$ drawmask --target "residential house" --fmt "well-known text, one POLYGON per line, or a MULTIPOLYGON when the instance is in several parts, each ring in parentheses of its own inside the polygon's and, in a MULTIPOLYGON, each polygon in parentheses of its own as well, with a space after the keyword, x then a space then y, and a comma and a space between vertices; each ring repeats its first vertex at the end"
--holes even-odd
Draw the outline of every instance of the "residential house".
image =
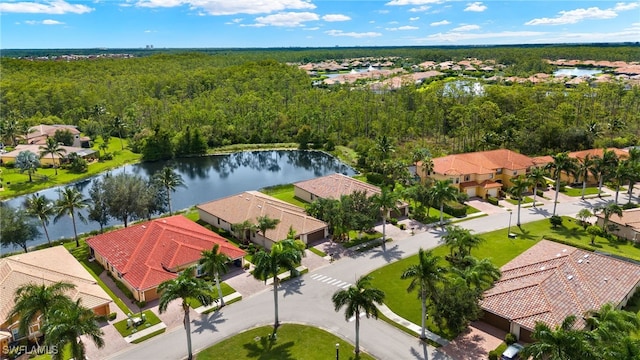
MULTIPOLYGON (((60 146, 60 148, 65 150, 62 156, 54 154, 52 160, 52 155, 48 154, 41 158, 40 161, 41 165, 53 165, 54 160, 57 165, 58 165, 66 159, 70 154, 75 153, 82 158, 88 160, 96 158, 97 154, 95 150, 85 148, 64 146, 60 146)), ((29 151, 35 154, 39 157, 42 150, 40 145, 25 145, 21 144, 16 146, 14 150, 10 152, 0 154, 0 159, 3 164, 11 163, 15 163, 17 155, 23 151, 29 151)))
POLYGON ((433 159, 433 170, 426 175, 421 161, 417 165, 417 174, 423 179, 428 177, 434 180, 449 180, 451 184, 470 197, 485 197, 489 196, 498 197, 500 188, 512 186, 511 179, 526 174, 534 164, 531 158, 507 149, 494 150, 450 155, 433 159))
MULTIPOLYGON (((294 195, 298 198, 311 203, 317 199, 321 198, 330 199, 339 199, 344 195, 350 195, 357 191, 365 192, 368 197, 382 193, 379 187, 339 173, 335 173, 329 175, 299 182, 294 184, 294 195)), ((408 203, 403 202, 398 202, 398 213, 392 216, 407 216, 409 209, 408 203)))
POLYGON ((244 240, 249 240, 269 250, 274 243, 287 238, 290 228, 296 232, 296 238, 307 244, 324 239, 328 236, 328 225, 324 222, 307 215, 305 209, 299 207, 256 191, 249 191, 205 203, 196 206, 201 220, 218 228, 233 231, 232 226, 247 221, 257 226, 257 218, 264 216, 279 220, 275 229, 267 230, 265 234, 261 234, 255 229, 239 236, 244 240))
POLYGON ((27 144, 43 145, 46 144, 46 139, 55 135, 56 131, 68 131, 72 134, 74 141, 72 145, 74 147, 90 148, 90 138, 85 136, 81 136, 80 132, 75 126, 71 125, 58 124, 56 125, 48 125, 42 124, 30 128, 25 140, 27 144))
MULTIPOLYGON (((596 149, 591 149, 571 152, 567 155, 571 158, 576 159, 576 161, 584 159, 588 155, 591 159, 603 157, 604 150, 601 147, 596 149)), ((543 167, 547 166, 553 162, 553 157, 549 155, 536 157, 532 159, 536 167, 543 167)), ((582 178, 577 178, 572 174, 567 175, 567 174, 563 172, 560 179, 561 181, 569 184, 573 183, 582 182, 582 178)), ((629 155, 628 151, 623 150, 616 148, 608 148, 607 151, 613 151, 619 159, 626 159, 629 155)), ((589 173, 587 179, 587 183, 592 185, 598 183, 598 179, 591 173, 589 173)))
POLYGON ((159 298, 157 288, 160 283, 176 278, 179 272, 197 263, 201 258, 202 251, 212 249, 215 244, 219 245, 220 251, 230 257, 237 266, 241 266, 246 253, 219 235, 192 221, 180 215, 157 219, 112 231, 92 237, 86 241, 90 248, 91 256, 129 289, 137 301, 149 301, 159 298))
MULTIPOLYGON (((111 298, 98 284, 92 275, 62 246, 56 246, 39 250, 6 257, 0 259, 0 354, 5 355, 8 343, 21 339, 24 335, 18 333, 18 317, 9 318, 10 313, 14 306, 15 291, 20 287, 27 284, 48 285, 62 281, 74 284, 75 288, 66 293, 74 301, 80 299, 83 306, 93 310, 95 314, 105 316, 110 313, 111 298)), ((34 338, 41 336, 40 330, 41 324, 39 320, 31 324, 27 338, 34 338)))
POLYGON ((586 311, 599 308, 603 305, 610 302, 619 307, 625 306, 640 284, 640 265, 604 255, 545 240, 541 241, 502 267, 502 276, 491 289, 487 290, 481 303, 484 321, 502 330, 515 334, 520 341, 533 342, 531 335, 537 322, 543 322, 552 327, 559 325, 568 315, 576 315, 579 320, 579 325, 584 326, 583 315, 586 311))
MULTIPOLYGON (((640 242, 640 208, 634 208, 636 209, 623 210, 621 217, 616 214, 612 214, 608 221, 609 226, 613 225, 609 231, 613 234, 625 239, 636 242, 640 242)), ((601 212, 597 214, 597 225, 602 227, 604 220, 604 216, 601 212)))

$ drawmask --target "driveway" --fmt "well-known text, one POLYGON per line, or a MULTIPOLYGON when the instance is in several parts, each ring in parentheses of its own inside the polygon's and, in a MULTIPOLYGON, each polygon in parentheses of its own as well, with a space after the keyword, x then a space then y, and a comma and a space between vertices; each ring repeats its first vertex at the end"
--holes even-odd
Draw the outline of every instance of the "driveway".
POLYGON ((477 360, 486 360, 489 353, 500 345, 505 337, 506 332, 491 326, 481 321, 476 321, 471 324, 466 331, 461 334, 447 345, 443 346, 440 350, 447 355, 454 359, 477 360))

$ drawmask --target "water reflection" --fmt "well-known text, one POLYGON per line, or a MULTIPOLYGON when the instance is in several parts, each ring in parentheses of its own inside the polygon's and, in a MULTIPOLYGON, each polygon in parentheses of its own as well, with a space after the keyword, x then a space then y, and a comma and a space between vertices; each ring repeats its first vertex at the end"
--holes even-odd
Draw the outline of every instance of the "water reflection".
MULTIPOLYGON (((114 175, 124 172, 135 174, 147 179, 167 165, 172 165, 183 178, 187 188, 179 188, 172 195, 173 209, 184 209, 198 204, 238 193, 243 191, 254 190, 274 185, 292 183, 338 172, 348 175, 356 174, 353 169, 326 153, 315 151, 281 150, 278 151, 252 151, 202 157, 186 158, 163 162, 142 163, 124 166, 69 186, 74 186, 87 198, 93 179, 100 179, 105 176, 114 175)), ((63 217, 56 223, 51 223, 48 229, 52 239, 73 236, 71 220, 67 217, 63 217)), ((99 225, 93 221, 86 224, 78 222, 78 233, 99 230, 99 225)), ((52 200, 58 199, 58 187, 38 192, 52 200)), ((12 207, 22 207, 26 196, 5 201, 12 207)), ((44 234, 27 245, 31 246, 47 242, 44 234)), ((119 221, 111 220, 107 226, 119 224, 119 221)), ((1 249, 5 251, 12 249, 1 249)))

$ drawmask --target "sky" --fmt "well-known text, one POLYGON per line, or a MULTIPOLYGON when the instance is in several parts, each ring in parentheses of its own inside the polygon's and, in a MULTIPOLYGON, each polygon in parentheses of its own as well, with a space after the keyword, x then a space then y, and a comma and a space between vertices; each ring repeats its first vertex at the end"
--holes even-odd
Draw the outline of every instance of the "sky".
POLYGON ((399 46, 486 45, 511 44, 626 42, 640 42, 640 1, 619 2, 615 1, 523 0, 497 1, 399 0, 364 1, 356 0, 68 0, 0 0, 0 49, 96 48, 216 48, 399 46))

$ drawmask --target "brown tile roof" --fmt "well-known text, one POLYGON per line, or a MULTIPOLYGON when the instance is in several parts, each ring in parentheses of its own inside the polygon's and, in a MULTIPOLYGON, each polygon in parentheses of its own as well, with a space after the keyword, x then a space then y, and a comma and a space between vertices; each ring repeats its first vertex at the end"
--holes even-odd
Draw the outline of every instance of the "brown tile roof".
POLYGON ((216 243, 220 246, 220 251, 233 259, 242 258, 246 253, 219 235, 180 215, 170 217, 157 219, 127 227, 89 238, 87 242, 91 248, 106 259, 131 285, 140 290, 150 289, 158 285, 162 282, 176 277, 174 270, 197 262, 201 257, 202 250, 211 250, 216 243))
POLYGON ((41 124, 30 128, 26 139, 28 144, 42 144, 46 143, 46 138, 54 135, 57 130, 68 130, 71 134, 76 135, 80 134, 80 132, 75 126, 71 125, 57 124, 59 125, 49 125, 41 124))
MULTIPOLYGON (((596 157, 603 157, 603 148, 597 148, 595 149, 590 149, 572 152, 568 153, 569 157, 577 159, 583 159, 588 154, 591 158, 596 157)), ((534 157, 532 160, 537 165, 545 165, 553 162, 552 156, 549 155, 545 156, 534 157)), ((629 155, 627 151, 621 149, 615 148, 608 148, 607 150, 613 151, 618 158, 627 158, 629 155)))
POLYGON ((80 298, 84 306, 92 309, 107 304, 112 301, 108 294, 98 285, 96 281, 74 257, 62 246, 52 247, 0 259, 0 323, 5 322, 14 304, 14 295, 16 288, 29 283, 49 285, 53 283, 63 281, 75 284, 76 288, 67 293, 74 300, 80 298))
MULTIPOLYGON (((43 145, 35 144, 20 144, 15 147, 13 151, 2 154, 0 154, 0 157, 9 159, 13 159, 17 157, 20 152, 25 151, 29 151, 39 156, 41 151, 42 151, 41 146, 43 145)), ((72 153, 77 153, 81 157, 85 157, 92 154, 96 153, 96 151, 92 149, 76 147, 66 146, 59 146, 66 151, 63 155, 63 158, 67 156, 72 153)), ((48 154, 44 157, 47 159, 51 159, 51 154, 48 154)), ((54 159, 58 159, 61 157, 54 153, 54 159)))
POLYGON ((349 195, 357 191, 364 191, 369 196, 382 193, 380 189, 381 188, 342 174, 337 173, 313 179, 299 182, 293 185, 316 196, 321 198, 338 199, 343 195, 349 195))
MULTIPOLYGON (((623 210, 621 218, 616 214, 611 214, 609 221, 613 223, 617 224, 621 226, 627 226, 632 228, 640 232, 640 208, 634 208, 636 209, 623 210)), ((600 211, 596 216, 604 218, 604 216, 600 211)))
MULTIPOLYGON (((435 173, 446 175, 485 174, 489 174, 493 173, 498 169, 516 170, 525 169, 534 165, 533 161, 528 156, 517 153, 507 149, 500 149, 496 150, 450 155, 433 159, 435 173)), ((419 161, 418 166, 421 166, 419 161)))
POLYGON ((298 235, 308 234, 328 227, 326 223, 307 215, 304 209, 256 191, 249 191, 195 206, 200 210, 208 213, 232 224, 242 223, 246 220, 257 224, 256 219, 261 216, 269 216, 269 218, 281 220, 275 229, 266 231, 266 237, 273 241, 278 241, 286 239, 290 228, 294 229, 298 235))
POLYGON ((565 245, 545 240, 541 241, 502 267, 502 277, 493 287, 485 292, 481 305, 484 310, 513 321, 528 329, 533 329, 538 320, 553 326, 560 324, 566 316, 574 314, 580 317, 586 311, 598 308, 609 301, 618 304, 640 284, 640 266, 603 255, 589 252, 565 245))

